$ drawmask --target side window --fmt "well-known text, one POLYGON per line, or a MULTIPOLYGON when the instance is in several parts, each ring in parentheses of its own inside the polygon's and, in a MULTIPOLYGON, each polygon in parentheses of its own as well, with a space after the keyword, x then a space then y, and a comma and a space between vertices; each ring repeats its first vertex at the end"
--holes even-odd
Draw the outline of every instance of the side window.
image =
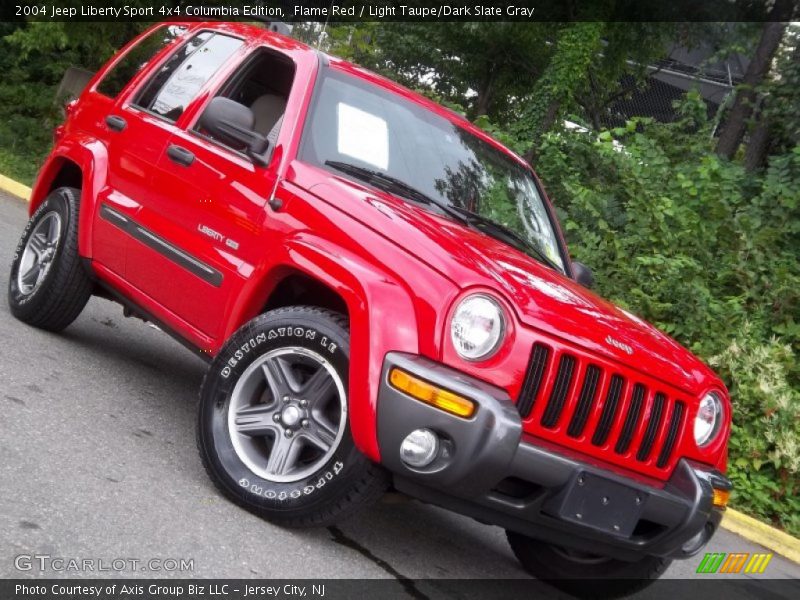
POLYGON ((119 61, 113 67, 103 78, 97 86, 97 91, 111 98, 115 98, 127 84, 154 56, 186 31, 186 27, 178 26, 163 26, 154 30, 148 35, 142 39, 119 61))
POLYGON ((214 74, 243 44, 242 40, 224 35, 207 32, 201 32, 175 53, 152 78, 139 95, 133 104, 171 121, 177 120, 202 87, 214 74))
MULTIPOLYGON (((292 86, 295 73, 294 64, 289 58, 272 51, 260 50, 239 69, 222 87, 218 96, 226 97, 250 108, 253 113, 255 131, 265 137, 274 145, 281 126, 288 99, 292 86)), ((223 145, 227 145, 223 141, 214 139, 208 132, 199 130, 196 125, 195 131, 223 145)))

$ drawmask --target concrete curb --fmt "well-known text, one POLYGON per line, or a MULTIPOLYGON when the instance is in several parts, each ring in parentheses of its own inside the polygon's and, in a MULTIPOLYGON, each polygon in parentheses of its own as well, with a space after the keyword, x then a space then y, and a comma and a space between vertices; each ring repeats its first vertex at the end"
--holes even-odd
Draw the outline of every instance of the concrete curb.
POLYGON ((1 174, 0 175, 0 189, 18 197, 26 201, 29 201, 32 192, 31 188, 20 183, 1 174))
POLYGON ((800 565, 800 540, 784 532, 744 514, 729 508, 725 512, 721 525, 724 528, 766 548, 800 565))
MULTIPOLYGON (((735 510, 726 509, 721 526, 726 529, 741 536, 750 541, 773 551, 800 565, 800 539, 795 538, 790 535, 735 510)), ((0 189, 19 197, 28 202, 32 192, 31 188, 0 174, 0 189)))

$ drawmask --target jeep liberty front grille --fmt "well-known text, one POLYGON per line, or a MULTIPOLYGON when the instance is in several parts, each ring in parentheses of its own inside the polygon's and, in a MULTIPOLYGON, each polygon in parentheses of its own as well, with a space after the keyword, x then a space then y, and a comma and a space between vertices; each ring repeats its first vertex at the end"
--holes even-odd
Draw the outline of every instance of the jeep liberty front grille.
POLYGON ((517 409, 523 420, 523 428, 528 433, 556 441, 565 434, 575 449, 585 448, 588 454, 605 456, 636 470, 637 463, 670 472, 676 459, 673 455, 686 414, 685 403, 666 390, 666 386, 645 376, 639 376, 605 361, 589 358, 536 341, 533 345, 526 373, 517 401, 517 409))

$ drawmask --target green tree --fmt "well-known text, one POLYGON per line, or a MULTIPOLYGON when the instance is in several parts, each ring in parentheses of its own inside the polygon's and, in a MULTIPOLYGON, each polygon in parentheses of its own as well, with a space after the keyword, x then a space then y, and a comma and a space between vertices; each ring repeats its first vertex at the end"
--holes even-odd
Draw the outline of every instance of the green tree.
POLYGON ((758 109, 754 116, 746 147, 744 161, 745 166, 750 172, 765 165, 768 154, 779 154, 785 152, 800 141, 800 113, 797 109, 800 105, 800 26, 789 26, 776 56, 773 68, 766 82, 759 90, 758 109))
POLYGON ((576 22, 564 26, 558 34, 554 53, 542 76, 538 81, 522 112, 522 116, 516 128, 517 135, 527 140, 526 160, 532 161, 538 147, 539 138, 553 127, 559 118, 574 105, 576 90, 587 80, 589 70, 601 48, 601 37, 604 30, 604 24, 600 22, 576 22))
POLYGON ((481 22, 477 23, 442 23, 434 27, 424 23, 376 23, 328 27, 332 52, 339 52, 365 66, 388 75, 411 88, 424 90, 436 97, 464 108, 471 118, 489 114, 496 122, 505 122, 514 116, 514 105, 518 99, 528 94, 547 63, 551 52, 549 40, 554 30, 554 24, 542 23, 481 22))
POLYGON ((668 45, 677 33, 677 25, 670 23, 627 23, 593 21, 569 23, 560 29, 555 39, 554 50, 545 70, 526 99, 516 129, 516 134, 526 140, 526 159, 534 159, 541 136, 559 124, 565 117, 572 116, 586 126, 599 130, 611 104, 643 86, 653 63, 666 55, 668 45))
MULTIPOLYGON (((725 120, 716 148, 717 154, 730 160, 734 157, 739 147, 747 126, 748 121, 755 110, 757 98, 757 88, 761 85, 771 68, 773 59, 777 51, 787 26, 786 22, 766 22, 763 26, 758 44, 744 75, 742 84, 738 87, 733 105, 725 120)), ((791 0, 776 0, 772 13, 783 10, 784 5, 791 0)))

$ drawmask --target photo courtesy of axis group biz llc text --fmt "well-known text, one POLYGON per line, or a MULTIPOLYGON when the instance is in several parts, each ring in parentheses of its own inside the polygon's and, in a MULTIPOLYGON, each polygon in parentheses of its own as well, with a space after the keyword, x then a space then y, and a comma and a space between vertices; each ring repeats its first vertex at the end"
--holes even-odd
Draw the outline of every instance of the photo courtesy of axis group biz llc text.
POLYGON ((425 0, 17 0, 0 6, 0 536, 0 599, 15 600, 148 600, 341 599, 488 600, 514 598, 671 600, 694 595, 727 600, 792 600, 800 594, 800 48, 800 5, 794 0, 456 0, 444 3, 425 0))
POLYGON ((241 592, 241 597, 325 597, 325 584, 302 585, 273 583, 269 585, 260 585, 255 582, 216 582, 209 584, 198 581, 149 583, 145 584, 135 581, 120 580, 120 583, 99 581, 93 584, 63 583, 44 585, 35 582, 15 584, 15 592, 21 597, 39 596, 98 597, 104 597, 118 593, 125 597, 135 596, 150 597, 162 595, 172 597, 222 597, 241 592))

